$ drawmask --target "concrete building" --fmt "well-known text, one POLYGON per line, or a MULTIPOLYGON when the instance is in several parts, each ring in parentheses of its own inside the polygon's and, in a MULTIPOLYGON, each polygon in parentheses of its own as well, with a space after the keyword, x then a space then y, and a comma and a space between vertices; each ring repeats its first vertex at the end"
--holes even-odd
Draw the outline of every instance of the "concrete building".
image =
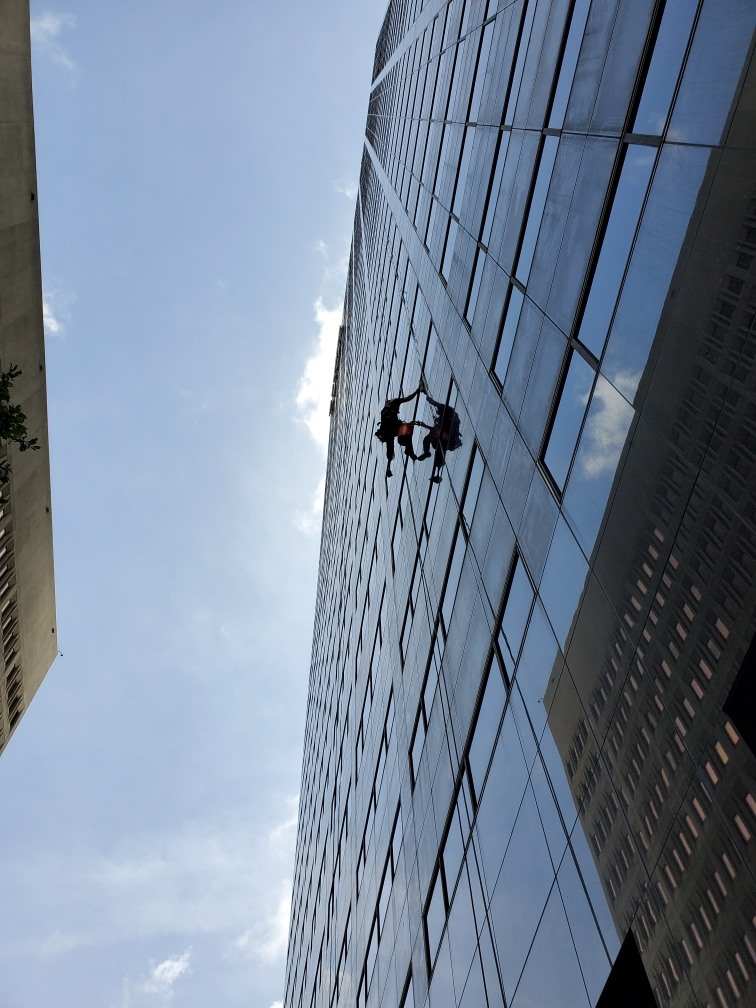
POLYGON ((53 563, 42 296, 31 76, 30 19, 28 0, 5 0, 0 7, 0 237, 0 370, 16 364, 23 371, 13 385, 13 400, 25 411, 28 436, 38 438, 41 450, 22 452, 4 446, 2 458, 9 457, 12 472, 9 481, 0 488, 4 499, 0 507, 0 627, 2 634, 2 659, 0 663, 0 747, 2 751, 49 668, 57 650, 53 563))
POLYGON ((285 997, 285 1007, 576 1008, 740 1008, 756 1003, 756 742, 754 692, 756 609, 756 197, 754 3, 742 0, 398 0, 389 4, 376 52, 343 321, 337 356, 285 997), (398 444, 388 479, 384 445, 373 436, 385 400, 401 395, 401 419, 416 422, 409 458, 398 444))

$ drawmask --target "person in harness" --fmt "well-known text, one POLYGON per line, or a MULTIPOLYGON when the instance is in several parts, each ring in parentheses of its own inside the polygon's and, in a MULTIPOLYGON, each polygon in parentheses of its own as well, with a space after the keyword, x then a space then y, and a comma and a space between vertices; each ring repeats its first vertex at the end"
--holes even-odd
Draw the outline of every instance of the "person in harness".
MULTIPOLYGON (((386 474, 387 478, 392 476, 391 466, 395 453, 394 442, 395 440, 403 447, 407 457, 416 460, 416 456, 412 445, 412 435, 416 421, 403 421, 399 416, 400 406, 419 397, 420 393, 426 391, 422 379, 417 389, 410 395, 387 400, 381 411, 381 417, 375 436, 386 446, 387 458, 387 465, 386 474)), ((419 425, 427 427, 424 423, 419 425)))
POLYGON ((427 458, 431 455, 430 449, 434 448, 434 456, 432 472, 430 479, 432 483, 440 483, 442 479, 440 471, 445 465, 445 458, 446 452, 457 450, 462 444, 459 415, 451 406, 436 401, 426 393, 426 398, 434 413, 434 424, 428 428, 428 433, 423 440, 423 454, 417 457, 418 462, 427 458))

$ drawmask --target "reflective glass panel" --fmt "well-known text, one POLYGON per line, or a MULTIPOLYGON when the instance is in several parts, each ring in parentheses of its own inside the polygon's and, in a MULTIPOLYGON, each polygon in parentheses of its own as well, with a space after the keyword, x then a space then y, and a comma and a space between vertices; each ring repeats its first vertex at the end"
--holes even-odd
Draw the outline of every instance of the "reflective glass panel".
POLYGON ((430 963, 434 962, 439 945, 446 917, 443 892, 442 873, 438 870, 433 884, 432 893, 425 918, 428 955, 430 963))
POLYGON ((590 0, 576 0, 573 10, 569 28, 569 33, 561 63, 558 82, 549 119, 549 126, 553 128, 561 128, 563 123, 584 31, 590 4, 590 0))
POLYGON ((575 951, 575 947, 558 888, 555 886, 551 893, 525 968, 513 998, 510 1002, 511 1008, 529 1008, 536 1005, 548 1006, 554 1008, 589 1008, 590 1004, 575 951))
POLYGON ((572 851, 568 850, 559 868, 557 882, 575 944, 584 980, 591 1000, 591 1004, 595 1004, 602 991, 610 969, 609 954, 597 925, 596 920, 583 883, 578 873, 572 851))
POLYGON ((527 283, 544 209, 559 142, 559 137, 547 136, 544 141, 535 185, 528 213, 526 228, 517 260, 515 275, 523 284, 527 283))
POLYGON ((493 367, 494 372, 503 386, 523 303, 524 295, 518 288, 513 286, 511 292, 505 318, 501 330, 499 345, 493 367))
POLYGON ((525 20, 519 41, 516 64, 504 118, 504 122, 508 124, 512 122, 521 84, 530 35, 535 14, 536 3, 531 3, 526 6, 525 13, 525 20))
POLYGON ((453 218, 450 218, 447 230, 446 241, 441 268, 441 273, 448 282, 450 274, 450 270, 456 239, 458 224, 453 218))
POLYGON ((581 342, 597 356, 601 355, 635 233, 657 151, 650 147, 629 146, 625 158, 591 285, 578 336, 581 342))
POLYGON ((631 127, 634 133, 661 134, 664 128, 673 94, 698 6, 698 0, 667 0, 640 102, 631 127))
POLYGON ((577 614, 585 585, 588 567, 587 562, 564 518, 560 514, 539 588, 539 593, 560 646, 564 650, 566 640, 574 619, 577 614))
POLYGON ((555 482, 560 489, 564 488, 587 407, 595 375, 592 369, 579 353, 573 351, 560 396, 545 452, 544 460, 555 482))
POLYGON ((510 669, 517 660, 532 606, 534 595, 531 583, 522 561, 518 555, 508 593, 502 620, 501 637, 506 661, 507 655, 511 662, 510 669))
POLYGON ((454 987, 458 997, 463 990, 477 944, 477 931, 466 871, 463 871, 450 912, 447 932, 448 934, 454 987))
POLYGON ((456 1002, 451 967, 451 962, 448 939, 444 935, 439 953, 438 959, 435 965, 429 991, 429 1008, 455 1008, 456 1002))
POLYGON ((492 22, 483 29, 473 91, 468 115, 468 119, 472 122, 476 122, 479 116, 481 99, 486 75, 486 69, 490 55, 494 26, 492 22))
POLYGON ((514 830, 509 841, 489 909, 496 947, 498 952, 505 994, 510 998, 514 992, 554 881, 554 875, 532 790, 528 788, 519 811, 514 830))
POLYGON ((628 402, 603 376, 599 374, 565 497, 565 508, 569 513, 586 556, 591 554, 634 413, 628 402))
MULTIPOLYGON (((448 895, 451 900, 455 888, 464 853, 464 844, 465 840, 460 823, 460 815, 457 807, 455 807, 451 819, 449 830, 444 843, 443 856, 443 863, 448 895)), ((460 792, 458 802, 465 802, 460 792)), ((463 817, 467 818, 464 812, 463 817)))
POLYGON ((492 225, 507 153, 510 136, 510 132, 502 132, 499 136, 498 146, 491 178, 489 194, 480 234, 480 241, 487 246, 490 239, 492 225))
POLYGON ((482 250, 477 249, 475 255, 475 264, 465 312, 465 316, 468 322, 472 323, 478 298, 486 257, 482 250))
POLYGON ((485 464, 479 448, 475 445, 472 465, 465 493, 463 513, 468 524, 471 524, 473 515, 475 511, 482 480, 485 472, 485 464))
POLYGON ((527 770, 514 719, 508 714, 505 718, 498 738, 484 792, 480 802, 476 822, 477 846, 480 853, 481 866, 488 894, 492 893, 505 851, 527 783, 527 770))
POLYGON ((602 371, 631 402, 657 331, 672 280, 711 156, 708 149, 669 144, 665 145, 660 155, 607 345, 602 371))
MULTIPOLYGON (((484 1008, 488 1003, 486 996, 486 990, 479 955, 475 954, 470 971, 466 979, 462 997, 459 1003, 459 1008, 484 1008)), ((455 973, 455 986, 457 981, 455 973)))
POLYGON ((468 126, 465 131, 460 160, 457 181, 455 186, 454 197, 452 205, 452 212, 459 218, 466 184, 468 178, 470 161, 474 144, 475 130, 475 126, 468 126))
POLYGON ((694 38, 673 110, 667 139, 684 142, 716 145, 722 142, 723 134, 748 50, 752 43, 754 24, 753 4, 744 0, 705 0, 696 26, 694 38))
POLYGON ((483 783, 506 700, 506 693, 503 681, 496 667, 493 666, 489 675, 475 727, 469 754, 470 769, 476 796, 480 796, 483 787, 483 783))
POLYGON ((540 601, 535 603, 516 673, 516 681, 519 692, 526 705, 530 721, 537 737, 541 734, 546 720, 544 698, 549 681, 560 658, 557 643, 540 601))

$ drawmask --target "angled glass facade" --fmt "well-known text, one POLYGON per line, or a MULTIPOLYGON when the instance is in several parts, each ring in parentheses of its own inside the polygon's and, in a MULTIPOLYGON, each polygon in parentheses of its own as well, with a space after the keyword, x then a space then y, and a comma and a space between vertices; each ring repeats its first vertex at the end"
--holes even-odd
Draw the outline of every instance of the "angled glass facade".
POLYGON ((755 295, 756 225, 755 79, 752 58, 756 3, 746 0, 396 0, 388 8, 376 52, 344 313, 333 385, 331 433, 285 996, 286 1008, 382 1005, 388 1008, 747 1006, 756 1003, 756 722, 755 295), (384 403, 403 396, 391 478, 384 403))

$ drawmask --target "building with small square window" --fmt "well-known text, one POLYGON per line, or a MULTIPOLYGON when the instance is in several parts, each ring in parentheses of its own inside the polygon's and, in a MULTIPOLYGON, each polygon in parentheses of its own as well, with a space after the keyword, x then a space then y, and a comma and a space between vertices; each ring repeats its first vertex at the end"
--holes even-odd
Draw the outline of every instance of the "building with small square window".
POLYGON ((0 630, 3 638, 0 653, 0 753, 4 748, 57 653, 53 560, 42 296, 31 72, 30 17, 28 0, 4 0, 0 8, 0 188, 0 371, 7 372, 13 364, 22 371, 12 384, 11 401, 22 409, 29 438, 38 438, 40 449, 21 452, 6 444, 0 445, 0 462, 10 462, 10 477, 0 485, 0 630))
POLYGON ((377 45, 331 409, 331 427, 284 1004, 288 1008, 480 1008, 731 1008, 756 1004, 756 367, 755 3, 748 0, 392 0, 377 45))

